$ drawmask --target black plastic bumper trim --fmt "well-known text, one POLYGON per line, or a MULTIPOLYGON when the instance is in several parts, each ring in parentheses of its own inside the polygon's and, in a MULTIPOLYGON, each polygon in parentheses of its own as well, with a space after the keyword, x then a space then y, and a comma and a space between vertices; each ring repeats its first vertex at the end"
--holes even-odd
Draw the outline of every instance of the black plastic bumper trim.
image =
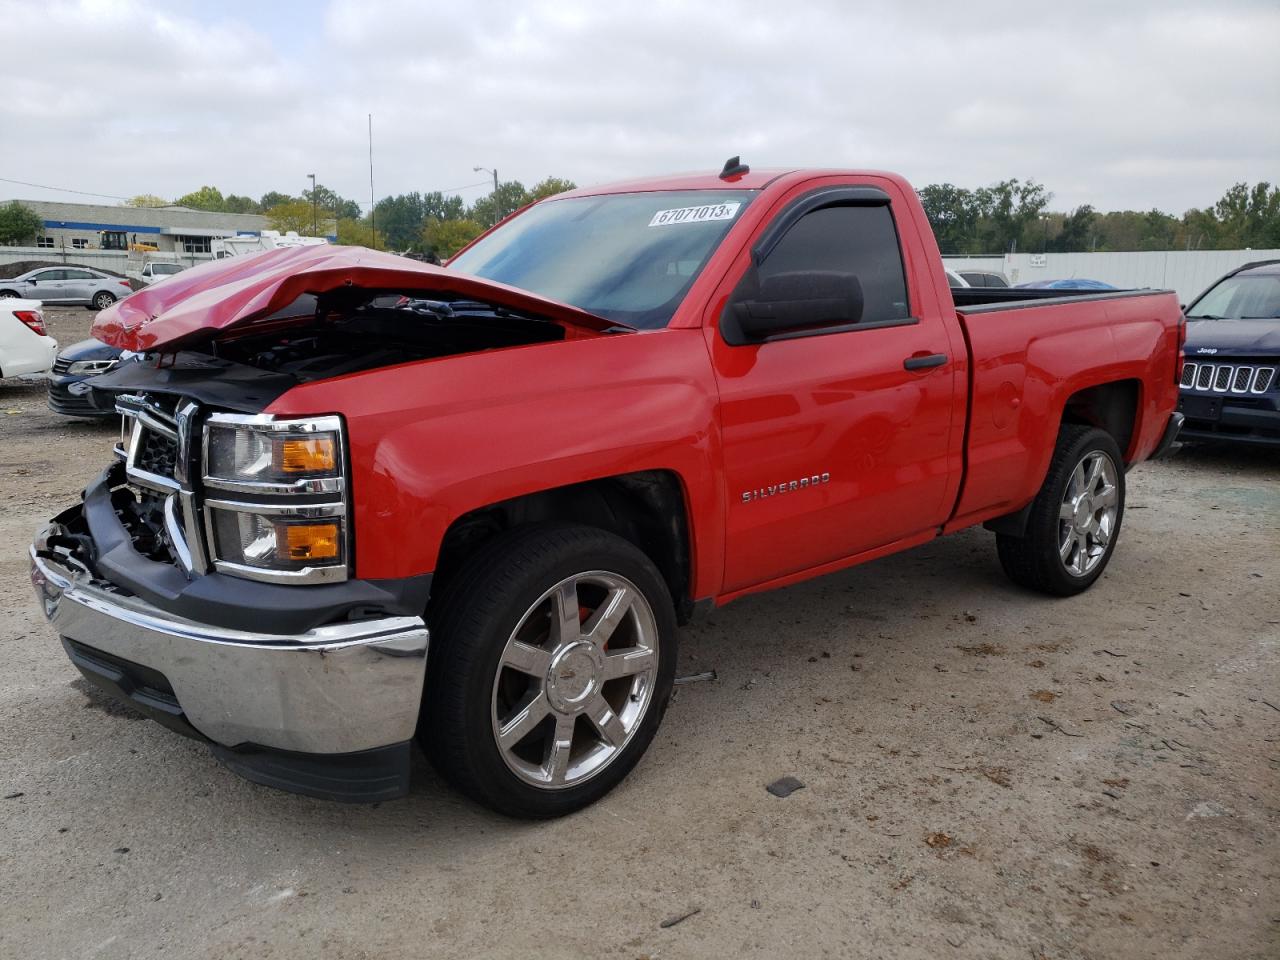
POLYGON ((239 775, 261 785, 330 801, 357 803, 379 802, 403 797, 409 792, 411 747, 410 740, 387 746, 353 753, 329 755, 294 753, 247 745, 231 749, 213 743, 212 750, 217 759, 239 775))
POLYGON ((122 659, 62 636, 63 647, 68 657, 86 679, 108 696, 156 721, 171 730, 192 739, 207 742, 207 738, 188 721, 167 679, 154 670, 122 659))
POLYGON ((1183 426, 1185 419, 1183 413, 1175 412, 1171 416, 1159 443, 1151 456, 1152 459, 1160 458, 1166 454, 1176 440, 1183 426))

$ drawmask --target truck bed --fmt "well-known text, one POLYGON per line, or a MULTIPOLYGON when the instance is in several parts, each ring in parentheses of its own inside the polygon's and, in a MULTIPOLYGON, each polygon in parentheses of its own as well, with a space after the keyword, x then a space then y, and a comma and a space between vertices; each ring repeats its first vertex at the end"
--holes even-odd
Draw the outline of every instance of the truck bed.
POLYGON ((1110 299, 1129 296, 1141 296, 1168 291, 1148 289, 1107 291, 1027 288, 989 288, 951 288, 952 297, 958 310, 967 313, 1005 309, 1014 309, 1034 303, 1041 304, 1048 302, 1074 302, 1110 299))
POLYGON ((956 308, 973 363, 969 371, 969 399, 965 479, 950 530, 1019 509, 1033 497, 1046 471, 1053 444, 1046 442, 1082 393, 1107 383, 1106 403, 1089 403, 1090 409, 1105 409, 1117 425, 1103 423, 1115 433, 1127 463, 1143 459, 1157 446, 1168 416, 1157 415, 1176 393, 1179 355, 1178 330, 1167 321, 1181 312, 1173 291, 1142 290, 1091 292, 1062 296, 1067 291, 1015 291, 1032 295, 1009 300, 1010 290, 952 290, 957 302, 974 293, 986 302, 956 308))

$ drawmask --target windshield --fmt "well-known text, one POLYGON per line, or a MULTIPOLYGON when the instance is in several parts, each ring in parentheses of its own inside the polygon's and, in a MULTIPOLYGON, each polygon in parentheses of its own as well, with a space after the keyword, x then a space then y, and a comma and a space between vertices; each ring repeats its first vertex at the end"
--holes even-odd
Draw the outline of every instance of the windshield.
POLYGON ((665 326, 714 250, 754 196, 754 191, 711 190, 632 193, 554 200, 538 204, 482 240, 450 263, 451 269, 518 287, 622 324, 649 330, 665 326))
POLYGON ((1218 319, 1223 320, 1280 318, 1280 274, 1254 274, 1228 277, 1212 288, 1187 310, 1187 319, 1218 319))

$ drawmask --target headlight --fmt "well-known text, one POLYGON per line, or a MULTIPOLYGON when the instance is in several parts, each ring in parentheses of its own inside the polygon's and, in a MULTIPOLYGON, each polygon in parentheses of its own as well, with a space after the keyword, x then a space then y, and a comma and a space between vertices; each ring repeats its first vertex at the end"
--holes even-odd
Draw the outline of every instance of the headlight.
POLYGON ((252 429, 212 427, 210 432, 207 471, 211 478, 232 481, 293 485, 298 480, 338 476, 339 438, 337 432, 297 433, 263 433, 252 429))
POLYGON ((350 561, 345 498, 345 460, 342 422, 337 416, 279 419, 267 415, 249 416, 215 413, 205 423, 203 460, 204 502, 208 542, 216 570, 254 579, 291 583, 324 582, 346 579, 350 561), (305 495, 303 502, 291 499, 305 495))
MULTIPOLYGON (((216 562, 233 565, 229 572, 249 572, 235 568, 295 573, 325 569, 346 571, 345 519, 341 505, 312 508, 284 508, 284 513, 275 512, 278 508, 255 504, 207 501, 213 529, 212 545, 216 562)), ((330 576, 316 579, 334 579, 330 576)))
POLYGON ((115 368, 120 361, 115 358, 108 359, 77 361, 72 363, 67 369, 67 375, 95 375, 107 372, 115 368))
POLYGON ((343 472, 341 422, 336 416, 281 421, 268 417, 243 417, 215 413, 210 417, 206 430, 205 478, 208 485, 237 490, 256 490, 263 493, 312 492, 340 492, 343 472))

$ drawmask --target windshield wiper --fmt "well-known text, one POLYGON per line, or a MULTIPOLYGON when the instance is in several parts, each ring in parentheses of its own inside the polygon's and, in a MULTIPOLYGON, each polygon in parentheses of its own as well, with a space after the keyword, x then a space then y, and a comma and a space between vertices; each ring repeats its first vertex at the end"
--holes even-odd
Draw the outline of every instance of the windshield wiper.
POLYGON ((1221 320, 1226 318, 1218 315, 1206 314, 1202 314, 1198 315, 1187 315, 1186 320, 1221 320))

